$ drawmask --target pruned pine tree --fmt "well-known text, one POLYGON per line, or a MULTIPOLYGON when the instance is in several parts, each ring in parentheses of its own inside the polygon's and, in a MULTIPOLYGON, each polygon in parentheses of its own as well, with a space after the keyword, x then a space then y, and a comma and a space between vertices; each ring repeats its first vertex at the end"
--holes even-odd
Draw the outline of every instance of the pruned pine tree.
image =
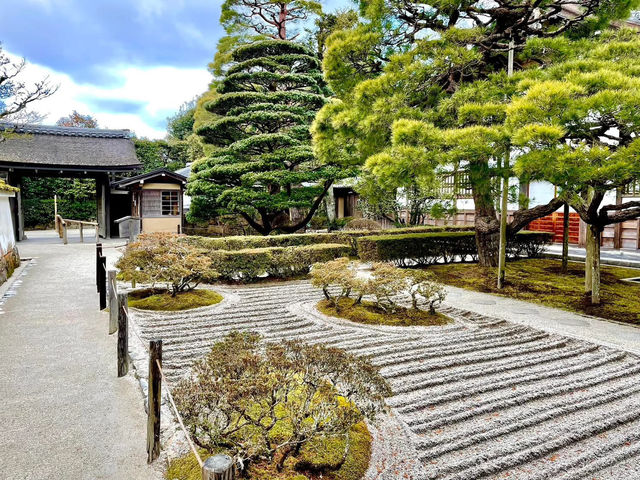
POLYGON ((333 181, 342 172, 337 167, 317 164, 311 148, 309 127, 317 111, 322 107, 329 92, 323 80, 318 59, 305 46, 282 40, 266 40, 243 46, 232 52, 233 65, 229 67, 218 88, 218 96, 204 107, 215 115, 214 119, 198 128, 197 133, 202 136, 205 142, 216 147, 215 154, 194 164, 188 193, 193 196, 191 215, 194 219, 206 219, 217 213, 228 212, 239 214, 256 230, 265 235, 275 230, 293 232, 305 226, 319 206, 333 181), (303 211, 302 215, 295 216, 296 211, 303 211))

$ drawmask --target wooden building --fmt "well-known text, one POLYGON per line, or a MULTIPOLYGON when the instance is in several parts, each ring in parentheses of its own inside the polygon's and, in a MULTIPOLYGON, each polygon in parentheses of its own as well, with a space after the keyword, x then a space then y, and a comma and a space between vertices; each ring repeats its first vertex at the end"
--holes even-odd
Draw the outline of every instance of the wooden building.
MULTIPOLYGON (((90 178, 96 180, 97 212, 99 235, 104 238, 110 237, 115 218, 111 211, 111 182, 117 178, 139 170, 142 166, 136 155, 135 149, 129 130, 114 130, 34 125, 25 125, 0 122, 0 133, 3 137, 0 147, 0 177, 13 186, 20 187, 23 177, 34 177, 90 178)), ((23 209, 20 192, 17 192, 15 198, 11 199, 11 206, 15 232, 17 240, 24 239, 23 209)))
POLYGON ((182 175, 166 169, 158 169, 151 172, 123 179, 112 183, 112 213, 114 217, 120 218, 130 216, 141 224, 139 229, 142 233, 161 232, 176 232, 182 230, 184 213, 183 196, 187 178, 182 175))

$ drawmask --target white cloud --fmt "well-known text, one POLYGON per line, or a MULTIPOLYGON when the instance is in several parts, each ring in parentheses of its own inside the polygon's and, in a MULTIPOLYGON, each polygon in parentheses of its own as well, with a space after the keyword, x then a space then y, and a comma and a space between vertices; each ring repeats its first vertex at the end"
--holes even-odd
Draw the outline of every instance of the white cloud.
POLYGON ((161 138, 165 136, 165 130, 158 127, 158 123, 163 123, 166 117, 178 109, 181 104, 206 91, 211 78, 207 69, 183 69, 166 66, 143 68, 127 66, 113 66, 109 68, 109 75, 119 79, 121 84, 113 88, 77 83, 68 75, 37 64, 29 64, 22 78, 25 82, 32 82, 48 76, 52 83, 59 85, 59 89, 53 96, 32 105, 32 110, 47 116, 43 123, 52 125, 59 118, 69 114, 73 109, 95 116, 101 128, 130 129, 138 135, 153 138, 161 138), (92 107, 92 100, 118 102, 134 102, 142 104, 139 114, 127 113, 118 113, 105 108, 92 107))

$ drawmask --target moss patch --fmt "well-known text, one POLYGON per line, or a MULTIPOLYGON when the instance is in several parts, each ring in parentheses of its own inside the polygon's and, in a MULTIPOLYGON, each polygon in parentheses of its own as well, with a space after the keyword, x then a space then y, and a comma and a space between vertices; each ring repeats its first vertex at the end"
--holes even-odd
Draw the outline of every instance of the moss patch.
MULTIPOLYGON (((363 477, 368 467, 371 453, 371 436, 365 423, 361 422, 353 427, 349 433, 349 450, 344 458, 346 443, 345 438, 335 438, 321 439, 311 442, 302 449, 298 457, 292 457, 286 462, 283 470, 279 473, 274 464, 263 463, 252 465, 244 478, 249 480, 358 480, 363 477)), ((165 475, 166 480, 201 480, 200 466, 192 453, 171 461, 165 475)), ((203 461, 211 455, 204 451, 199 451, 203 461)))
POLYGON ((355 305, 355 300, 351 298, 341 298, 338 302, 339 309, 337 311, 331 301, 323 300, 318 303, 317 308, 324 314, 349 320, 354 322, 372 325, 415 326, 431 326, 444 325, 451 322, 450 318, 440 313, 432 314, 427 311, 410 309, 400 307, 393 313, 388 313, 381 309, 376 307, 373 302, 363 301, 360 305, 355 305))
POLYGON ((588 296, 584 294, 584 264, 570 262, 567 274, 560 274, 561 261, 552 259, 525 259, 507 263, 506 272, 506 284, 503 290, 498 291, 496 287, 496 269, 484 267, 474 264, 454 264, 429 266, 428 270, 434 273, 439 280, 446 284, 477 291, 497 294, 513 298, 530 301, 548 306, 623 322, 640 325, 640 285, 621 281, 621 279, 640 276, 640 270, 616 267, 602 267, 601 278, 601 305, 592 306, 588 296))
POLYGON ((217 304, 222 300, 222 296, 215 291, 207 290, 194 290, 180 293, 173 297, 165 290, 153 289, 135 290, 129 294, 129 306, 139 309, 157 311, 178 311, 217 304))

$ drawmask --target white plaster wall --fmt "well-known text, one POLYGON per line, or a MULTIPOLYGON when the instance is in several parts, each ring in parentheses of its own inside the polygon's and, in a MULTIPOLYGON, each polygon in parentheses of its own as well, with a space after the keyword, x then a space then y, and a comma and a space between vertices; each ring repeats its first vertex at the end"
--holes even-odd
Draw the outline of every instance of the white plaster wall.
POLYGON ((4 255, 12 249, 15 245, 15 239, 9 201, 10 196, 0 193, 0 254, 4 255))

